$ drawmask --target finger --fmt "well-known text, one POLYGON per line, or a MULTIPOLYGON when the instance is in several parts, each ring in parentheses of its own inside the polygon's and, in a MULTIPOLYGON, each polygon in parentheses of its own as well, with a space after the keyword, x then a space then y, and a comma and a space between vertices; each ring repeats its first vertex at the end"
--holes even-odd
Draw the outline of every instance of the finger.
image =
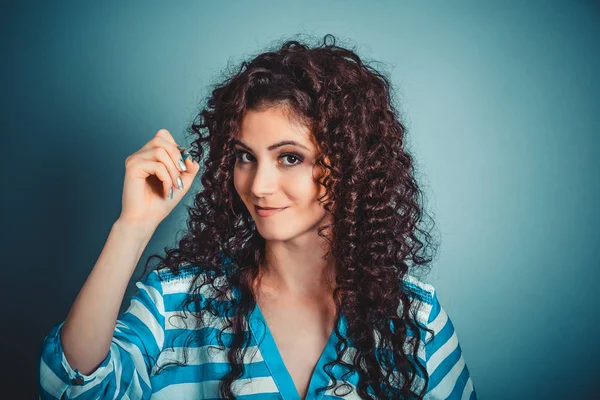
POLYGON ((178 150, 179 150, 184 162, 186 166, 187 173, 194 174, 197 172, 197 167, 199 167, 199 164, 194 161, 188 149, 182 146, 178 146, 178 150))
POLYGON ((152 140, 147 143, 142 149, 148 149, 160 147, 163 147, 167 152, 177 167, 178 171, 185 172, 187 169, 187 165, 183 160, 183 156, 178 145, 164 138, 159 136, 155 136, 152 140))
POLYGON ((167 198, 169 195, 169 189, 172 187, 173 183, 171 176, 165 165, 161 162, 157 161, 138 159, 137 163, 137 168, 139 168, 146 177, 150 175, 155 175, 162 183, 164 193, 167 198))
POLYGON ((191 187, 196 176, 200 169, 199 163, 193 161, 192 157, 188 156, 185 161, 187 167, 187 171, 181 174, 185 187, 191 187))
POLYGON ((176 145, 178 144, 176 142, 168 130, 164 129, 159 129, 161 130, 158 130, 155 136, 160 137, 176 145))
POLYGON ((180 173, 173 161, 171 157, 166 150, 162 147, 158 146, 139 151, 135 153, 135 157, 148 161, 158 161, 162 163, 167 170, 169 174, 171 179, 173 188, 179 188, 178 184, 178 178, 180 178, 180 173))
POLYGON ((173 183, 173 188, 184 189, 178 185, 180 182, 183 187, 183 183, 181 178, 181 174, 179 169, 176 165, 171 155, 164 147, 155 147, 149 151, 154 153, 153 159, 157 160, 163 164, 166 168, 170 176, 173 183))

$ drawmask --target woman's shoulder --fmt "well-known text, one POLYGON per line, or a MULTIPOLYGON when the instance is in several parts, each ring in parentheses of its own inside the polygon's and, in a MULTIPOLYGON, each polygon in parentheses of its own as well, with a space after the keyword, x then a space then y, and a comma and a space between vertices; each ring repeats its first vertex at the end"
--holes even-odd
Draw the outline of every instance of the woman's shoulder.
MULTIPOLYGON (((181 264, 175 272, 168 268, 163 268, 152 271, 155 275, 155 279, 159 280, 162 290, 163 296, 176 295, 183 296, 191 293, 200 294, 205 298, 218 296, 210 282, 209 276, 215 276, 215 270, 210 270, 201 266, 192 264, 181 264)), ((223 287, 223 285, 227 286, 227 282, 225 276, 219 275, 214 278, 213 282, 215 286, 223 287)), ((231 298, 231 289, 227 289, 226 294, 227 298, 231 298)))
POLYGON ((154 271, 162 282, 167 284, 175 281, 182 280, 189 280, 194 278, 200 271, 200 267, 196 265, 188 264, 184 264, 179 266, 177 270, 173 271, 170 269, 165 267, 158 269, 154 271))
POLYGON ((408 289, 409 297, 414 299, 412 306, 416 311, 418 320, 423 323, 428 324, 430 321, 432 315, 439 306, 436 289, 432 284, 426 282, 412 274, 407 273, 403 276, 402 281, 403 285, 408 289))
MULTIPOLYGON (((153 271, 164 284, 172 284, 184 281, 188 281, 193 280, 197 275, 201 279, 205 279, 209 274, 213 276, 218 272, 211 268, 207 268, 200 265, 188 262, 182 262, 177 268, 172 270, 171 268, 165 267, 160 268, 153 271)), ((232 265, 232 260, 226 256, 220 267, 220 269, 224 271, 232 265)), ((216 279, 217 280, 221 279, 220 275, 216 279)))
POLYGON ((424 282, 421 278, 419 278, 412 274, 408 273, 403 276, 402 280, 404 285, 410 289, 410 290, 418 300, 428 304, 433 304, 436 293, 434 286, 432 284, 424 282))

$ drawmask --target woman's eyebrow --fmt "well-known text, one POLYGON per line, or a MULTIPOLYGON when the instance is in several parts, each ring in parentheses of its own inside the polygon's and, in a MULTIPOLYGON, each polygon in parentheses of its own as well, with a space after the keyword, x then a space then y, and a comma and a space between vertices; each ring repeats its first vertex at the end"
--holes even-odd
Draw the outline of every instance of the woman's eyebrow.
MULTIPOLYGON (((300 147, 310 151, 308 148, 301 144, 297 142, 290 140, 284 140, 269 146, 266 148, 270 151, 282 146, 287 145, 291 145, 300 147)), ((234 144, 237 144, 243 147, 248 150, 253 151, 249 146, 240 141, 236 139, 234 139, 234 144)))

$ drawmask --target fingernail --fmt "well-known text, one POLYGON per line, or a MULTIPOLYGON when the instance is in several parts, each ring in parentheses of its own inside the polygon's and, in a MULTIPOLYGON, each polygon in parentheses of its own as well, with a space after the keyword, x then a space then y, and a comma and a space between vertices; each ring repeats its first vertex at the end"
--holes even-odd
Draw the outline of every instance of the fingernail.
POLYGON ((178 177, 177 180, 177 182, 179 189, 183 190, 184 188, 184 187, 181 177, 178 177))
POLYGON ((173 188, 171 187, 169 191, 169 198, 172 199, 173 197, 173 188))
POLYGON ((189 154, 188 148, 182 147, 183 146, 178 146, 178 150, 179 149, 184 161, 188 158, 190 157, 190 152, 189 154))
POLYGON ((178 161, 180 169, 183 171, 187 171, 187 168, 184 163, 183 160, 180 160, 178 161))

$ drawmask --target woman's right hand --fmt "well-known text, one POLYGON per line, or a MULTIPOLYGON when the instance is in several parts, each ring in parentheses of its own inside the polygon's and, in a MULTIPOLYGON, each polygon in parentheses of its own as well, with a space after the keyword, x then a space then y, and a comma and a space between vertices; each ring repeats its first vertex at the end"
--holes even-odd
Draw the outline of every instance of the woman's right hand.
POLYGON ((169 132, 165 129, 160 129, 154 137, 139 150, 128 157, 125 162, 126 168, 122 200, 122 210, 118 220, 144 225, 155 229, 160 223, 174 208, 188 191, 200 167, 198 163, 193 161, 189 156, 184 162, 177 144, 169 132), (184 189, 178 189, 177 177, 181 177, 184 189), (185 163, 186 171, 182 170, 179 165, 180 160, 185 163), (173 198, 169 197, 169 188, 173 189, 173 198))

